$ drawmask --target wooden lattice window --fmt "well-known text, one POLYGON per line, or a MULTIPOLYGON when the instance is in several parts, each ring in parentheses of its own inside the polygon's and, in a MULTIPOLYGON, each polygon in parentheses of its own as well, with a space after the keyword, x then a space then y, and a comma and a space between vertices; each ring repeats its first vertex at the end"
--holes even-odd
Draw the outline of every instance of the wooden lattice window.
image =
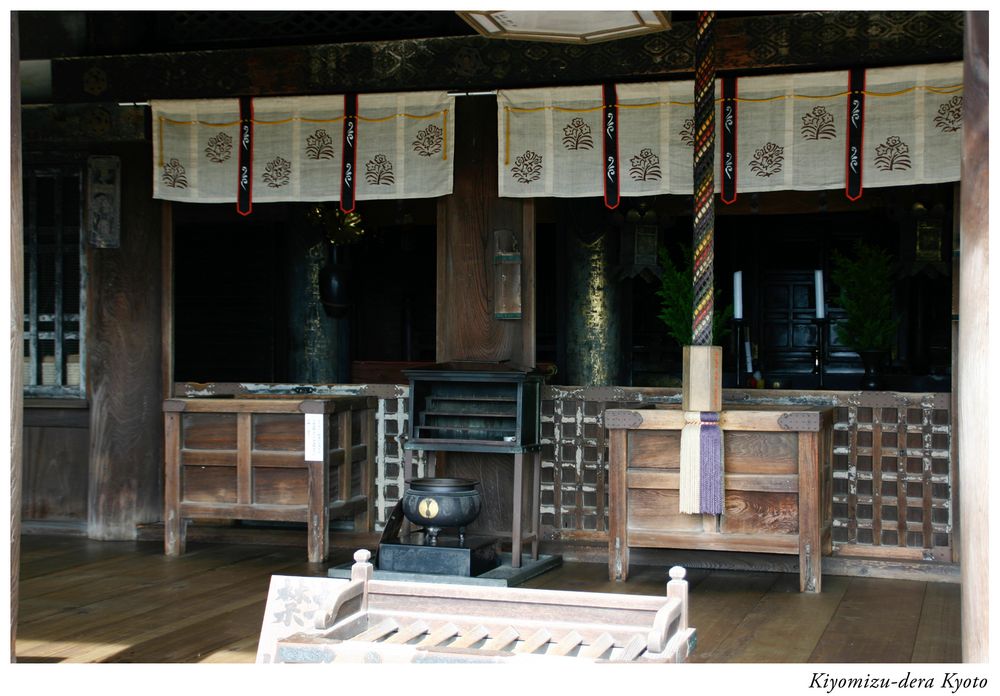
POLYGON ((833 474, 833 541, 841 554, 847 555, 851 547, 858 553, 877 548, 880 555, 904 559, 951 560, 952 526, 951 415, 945 395, 928 395, 916 403, 900 399, 894 403, 887 397, 884 403, 852 404, 838 407, 834 425, 833 474))
POLYGON ((85 396, 85 349, 84 332, 86 312, 84 285, 86 274, 82 229, 82 205, 83 169, 80 165, 29 166, 24 171, 24 351, 23 380, 26 395, 70 398, 85 396))
POLYGON ((579 393, 561 394, 557 392, 542 401, 541 528, 552 538, 592 541, 606 540, 608 532, 608 494, 607 490, 608 440, 602 417, 606 408, 633 408, 638 404, 623 393, 622 400, 609 400, 606 391, 599 388, 588 394, 582 389, 579 393))

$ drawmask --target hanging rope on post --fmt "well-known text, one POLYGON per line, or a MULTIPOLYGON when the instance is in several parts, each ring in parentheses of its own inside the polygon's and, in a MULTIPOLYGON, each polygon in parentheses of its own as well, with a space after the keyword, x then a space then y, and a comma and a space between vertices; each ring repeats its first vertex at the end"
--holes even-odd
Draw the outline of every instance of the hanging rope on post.
POLYGON ((694 181, 692 345, 684 348, 684 384, 681 397, 686 420, 681 432, 680 455, 679 509, 681 513, 720 515, 724 509, 724 467, 723 434, 720 426, 721 396, 721 348, 712 345, 714 297, 713 292, 714 239, 715 73, 713 12, 699 12, 695 40, 695 145, 693 162, 694 181))
POLYGON ((711 345, 714 303, 713 284, 714 248, 714 165, 715 139, 715 91, 714 12, 698 12, 695 45, 695 123, 696 135, 693 159, 694 179, 693 285, 694 293, 692 321, 693 345, 711 345))

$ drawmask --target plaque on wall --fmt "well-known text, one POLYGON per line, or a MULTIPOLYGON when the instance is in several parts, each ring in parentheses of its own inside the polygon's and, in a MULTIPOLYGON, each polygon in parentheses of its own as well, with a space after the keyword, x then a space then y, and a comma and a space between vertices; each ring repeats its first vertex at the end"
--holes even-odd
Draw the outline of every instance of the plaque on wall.
POLYGON ((113 156, 93 156, 88 158, 87 166, 86 215, 87 237, 91 245, 97 248, 118 248, 120 244, 120 181, 121 169, 120 158, 113 156))

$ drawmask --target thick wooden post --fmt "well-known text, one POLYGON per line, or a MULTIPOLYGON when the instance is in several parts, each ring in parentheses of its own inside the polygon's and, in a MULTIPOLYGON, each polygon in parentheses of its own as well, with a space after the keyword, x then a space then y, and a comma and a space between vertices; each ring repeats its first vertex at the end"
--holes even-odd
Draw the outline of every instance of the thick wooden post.
POLYGON ((622 314, 619 310, 622 285, 615 276, 613 234, 618 233, 606 223, 606 211, 600 201, 566 199, 558 203, 559 224, 566 226, 564 255, 566 259, 566 383, 584 386, 606 386, 627 383, 622 374, 623 359, 621 342, 622 314))
POLYGON ((150 197, 149 187, 151 163, 147 144, 130 143, 100 146, 106 153, 122 157, 122 235, 119 249, 88 249, 87 319, 86 336, 88 397, 90 401, 90 432, 87 531, 89 538, 111 540, 136 539, 138 524, 161 521, 163 512, 163 419, 161 410, 164 375, 161 301, 163 213, 160 203, 150 197))
POLYGON ((437 251, 437 361, 464 360, 494 361, 509 360, 530 367, 535 365, 534 268, 534 219, 531 213, 532 201, 498 198, 497 170, 495 163, 497 143, 496 102, 494 98, 464 97, 456 102, 457 135, 453 195, 441 198, 438 208, 437 251), (494 316, 496 230, 510 230, 518 237, 522 257, 521 294, 521 319, 499 319, 494 316))
MULTIPOLYGON (((535 366, 535 247, 533 201, 498 197, 496 100, 492 97, 468 96, 456 100, 455 168, 453 194, 439 199, 437 233, 436 357, 439 362, 466 360, 493 362, 505 360, 528 367, 535 366), (521 257, 521 319, 496 318, 497 267, 495 261, 499 231, 511 231, 517 239, 521 257)), ((512 457, 503 454, 458 452, 447 458, 448 476, 478 479, 485 494, 481 513, 472 526, 480 532, 498 532, 511 529, 514 494, 512 457)))
POLYGON ((822 489, 820 471, 821 463, 819 445, 821 432, 799 432, 798 437, 799 524, 799 560, 800 592, 820 592, 822 579, 820 570, 823 517, 820 495, 822 489))
POLYGON ((16 663, 16 629, 18 620, 22 457, 23 351, 23 246, 22 169, 21 156, 18 12, 11 12, 11 102, 10 143, 11 147, 10 254, 10 383, 11 387, 10 408, 10 456, 11 496, 10 500, 11 566, 10 660, 16 663))
POLYGON ((628 431, 622 428, 609 429, 609 465, 609 580, 627 580, 629 561, 629 552, 627 542, 627 481, 626 477, 627 459, 627 445, 628 431))
POLYGON ((988 105, 989 19, 986 11, 966 12, 964 71, 964 115, 961 203, 959 317, 958 351, 961 368, 958 378, 959 455, 962 467, 959 495, 961 508, 960 545, 962 552, 962 656, 964 662, 985 662, 989 660, 989 528, 989 465, 988 434, 991 423, 987 416, 989 407, 989 331, 988 204, 989 200, 988 145, 989 110, 988 105))

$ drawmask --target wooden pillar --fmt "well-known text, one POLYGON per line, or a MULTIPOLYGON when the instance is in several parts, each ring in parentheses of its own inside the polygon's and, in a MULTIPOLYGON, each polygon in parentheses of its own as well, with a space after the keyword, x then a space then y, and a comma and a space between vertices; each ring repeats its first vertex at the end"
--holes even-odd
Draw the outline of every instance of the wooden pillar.
POLYGON ((319 294, 319 281, 321 270, 328 261, 329 246, 312 226, 299 226, 289 230, 286 236, 287 254, 285 264, 289 269, 287 310, 291 343, 288 367, 291 381, 310 383, 333 383, 350 381, 350 366, 345 350, 347 343, 343 340, 349 327, 350 318, 332 318, 326 314, 319 294))
POLYGON ((11 495, 10 502, 11 564, 10 655, 10 662, 16 662, 16 631, 18 618, 22 457, 23 351, 23 221, 19 58, 18 13, 12 11, 10 24, 11 40, 11 110, 10 133, 11 172, 10 193, 10 346, 10 383, 11 387, 10 406, 10 443, 11 495))
POLYGON ((174 388, 174 235, 172 202, 162 200, 161 205, 161 328, 161 392, 164 399, 172 397, 174 388))
POLYGON ((964 662, 985 662, 989 660, 989 493, 988 486, 990 461, 988 448, 989 368, 989 298, 988 255, 989 249, 988 208, 989 195, 988 150, 988 81, 989 19, 986 11, 970 11, 965 14, 964 108, 960 243, 959 332, 958 344, 960 371, 958 378, 959 457, 962 465, 959 494, 961 519, 960 532, 962 592, 962 657, 964 662))
MULTIPOLYGON (((455 168, 453 194, 440 199, 438 206, 437 240, 436 357, 438 361, 469 360, 491 362, 506 360, 528 367, 535 366, 535 249, 534 208, 532 200, 504 198, 498 196, 496 99, 491 96, 467 96, 456 100, 455 168), (521 255, 521 319, 495 318, 497 229, 514 233, 521 255)), ((485 494, 482 509, 470 532, 504 532, 512 529, 513 481, 513 457, 501 454, 449 453, 447 476, 478 479, 485 494)))
POLYGON ((496 101, 494 97, 461 97, 456 102, 455 170, 453 194, 440 199, 438 210, 437 243, 437 361, 464 360, 492 361, 507 360, 531 367, 535 364, 534 264, 535 260, 533 201, 498 197, 496 160, 497 144, 496 101), (521 299, 522 315, 520 319, 496 319, 494 314, 496 230, 510 230, 517 237, 522 256, 521 281, 521 299))
POLYGON ((163 210, 150 196, 151 163, 147 144, 99 145, 93 148, 94 154, 115 154, 122 158, 122 231, 120 248, 88 249, 87 322, 86 331, 90 409, 90 434, 87 533, 90 538, 112 540, 135 539, 139 523, 159 521, 162 517, 163 465, 163 418, 161 410, 164 377, 161 296, 163 210))
POLYGON ((621 314, 619 310, 619 284, 615 277, 615 250, 610 227, 606 222, 606 212, 601 201, 583 201, 575 199, 557 202, 560 224, 567 226, 565 251, 567 284, 566 311, 566 383, 585 386, 607 386, 621 384, 622 349, 621 340, 621 314))

